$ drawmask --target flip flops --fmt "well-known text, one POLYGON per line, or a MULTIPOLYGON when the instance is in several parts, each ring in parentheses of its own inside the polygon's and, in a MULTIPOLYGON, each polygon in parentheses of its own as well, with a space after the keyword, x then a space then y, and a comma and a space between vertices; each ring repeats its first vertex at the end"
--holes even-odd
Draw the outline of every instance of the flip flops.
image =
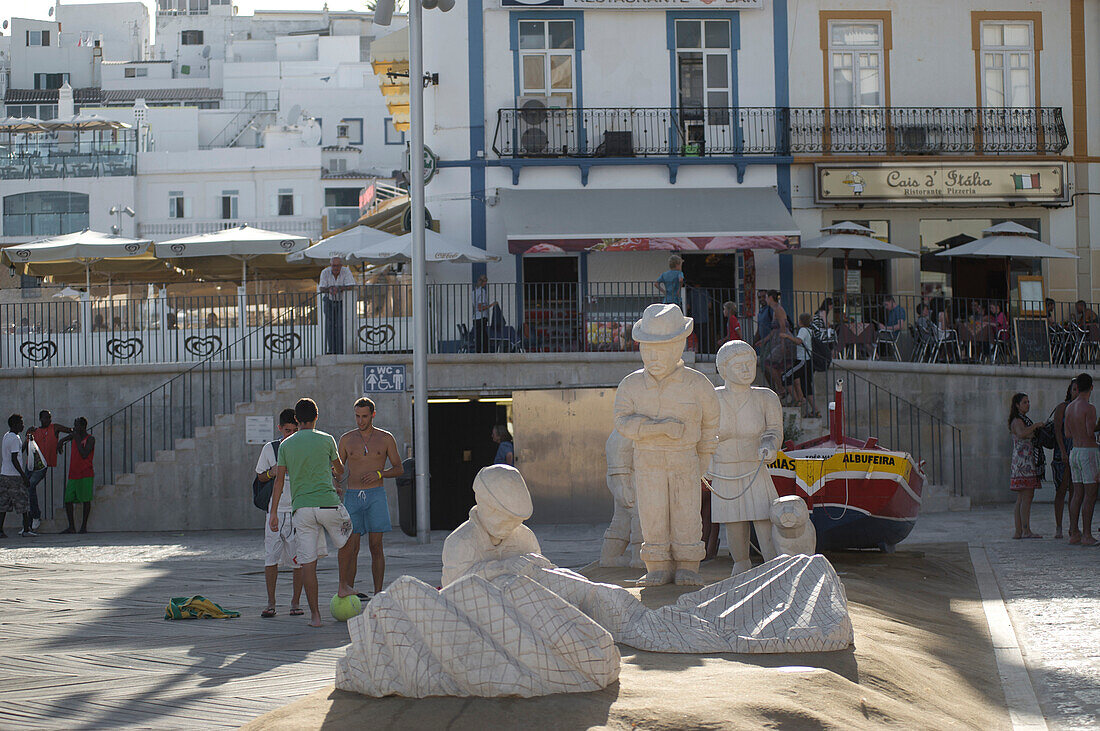
POLYGON ((261 618, 270 618, 276 616, 277 612, 274 608, 265 608, 261 613, 261 618))
POLYGON ((299 607, 295 607, 290 610, 289 613, 290 616, 301 616, 305 614, 304 610, 299 607))

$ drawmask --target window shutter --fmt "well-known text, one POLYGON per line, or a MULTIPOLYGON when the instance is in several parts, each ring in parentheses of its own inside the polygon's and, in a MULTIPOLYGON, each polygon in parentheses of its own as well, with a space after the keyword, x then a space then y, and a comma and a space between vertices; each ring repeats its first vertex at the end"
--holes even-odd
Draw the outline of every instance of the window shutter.
POLYGON ((192 218, 191 203, 192 199, 188 197, 183 199, 183 210, 185 218, 192 218))
POLYGON ((301 215, 302 210, 301 205, 301 200, 299 195, 293 195, 293 209, 291 213, 293 215, 301 215))
POLYGON ((49 37, 50 39, 50 32, 47 30, 43 30, 41 33, 41 46, 49 46, 50 44, 49 37))

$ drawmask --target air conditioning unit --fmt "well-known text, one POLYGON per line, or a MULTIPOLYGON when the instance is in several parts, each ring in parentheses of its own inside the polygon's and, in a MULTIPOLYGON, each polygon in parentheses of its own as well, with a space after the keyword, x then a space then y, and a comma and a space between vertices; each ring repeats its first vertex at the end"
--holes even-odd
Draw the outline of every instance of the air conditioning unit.
POLYGON ((569 97, 562 95, 543 96, 539 95, 527 95, 516 98, 516 150, 518 156, 529 157, 548 157, 565 155, 577 150, 575 111, 569 108, 569 97))
POLYGON ((935 125, 920 125, 916 126, 898 126, 894 128, 894 139, 896 151, 900 153, 917 154, 935 154, 943 151, 943 138, 942 129, 935 125))

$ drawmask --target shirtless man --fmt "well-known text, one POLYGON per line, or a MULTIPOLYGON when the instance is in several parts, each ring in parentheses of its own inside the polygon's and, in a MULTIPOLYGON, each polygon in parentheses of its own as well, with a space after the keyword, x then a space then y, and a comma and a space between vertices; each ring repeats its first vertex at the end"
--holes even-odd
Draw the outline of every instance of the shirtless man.
POLYGON ((1089 374, 1083 373, 1076 378, 1078 397, 1065 408, 1064 422, 1066 434, 1072 439, 1073 447, 1069 455, 1070 468, 1073 481, 1073 491, 1069 506, 1069 543, 1093 547, 1097 542, 1090 530, 1097 494, 1097 482, 1100 477, 1100 452, 1093 429, 1097 421, 1096 409, 1090 402, 1093 380, 1089 374), (1080 531, 1077 523, 1080 515, 1080 531))
POLYGON ((375 594, 382 591, 385 569, 385 558, 383 552, 382 534, 391 529, 386 493, 383 486, 383 478, 401 476, 403 470, 393 434, 374 427, 375 405, 371 399, 365 397, 355 401, 354 408, 357 429, 344 433, 339 442, 339 456, 346 466, 347 482, 343 499, 352 521, 352 534, 349 540, 352 547, 347 559, 351 564, 345 567, 354 585, 361 536, 367 533, 372 562, 372 570, 375 594), (387 459, 391 467, 386 469, 387 459))

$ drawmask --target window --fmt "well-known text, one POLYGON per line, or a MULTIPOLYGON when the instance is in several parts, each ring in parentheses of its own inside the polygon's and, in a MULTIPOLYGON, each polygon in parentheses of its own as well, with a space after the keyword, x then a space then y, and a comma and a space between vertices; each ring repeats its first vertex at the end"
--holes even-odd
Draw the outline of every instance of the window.
POLYGON ((983 106, 992 107, 1025 108, 1034 105, 1034 50, 1033 25, 1029 22, 982 22, 981 27, 981 44, 982 92, 983 106))
MULTIPOLYGON (((706 125, 723 126, 730 124, 731 97, 731 26, 728 20, 676 20, 675 29, 678 97, 684 120, 701 122, 704 118, 703 110, 706 109, 706 125)), ((688 140, 698 142, 701 133, 689 129, 688 140)), ((688 124, 689 128, 699 126, 688 124)))
POLYGON ((203 31, 199 30, 185 30, 181 32, 181 45, 203 45, 203 31))
POLYGON ((126 67, 124 70, 124 75, 126 78, 147 77, 148 75, 148 69, 144 67, 126 67))
POLYGON ((327 161, 326 169, 331 173, 342 173, 347 171, 347 160, 343 158, 332 158, 327 161))
MULTIPOLYGON (((38 107, 38 118, 44 121, 55 119, 58 115, 58 104, 45 104, 38 107)), ((79 107, 74 107, 74 113, 79 111, 79 107)))
POLYGON ((359 36, 359 50, 360 62, 370 62, 370 46, 374 36, 359 36))
POLYGON ((880 107, 884 105, 884 53, 882 24, 878 21, 859 21, 845 22, 829 21, 830 102, 832 107, 849 108, 880 107))
POLYGON ((40 90, 60 89, 62 85, 69 82, 70 75, 67 73, 34 73, 34 89, 40 90))
POLYGON ((292 189, 279 189, 277 200, 277 215, 282 216, 291 216, 295 215, 294 208, 294 197, 292 189))
POLYGON ((386 117, 384 120, 384 144, 389 145, 405 145, 405 133, 396 128, 392 118, 386 117))
POLYGON ((28 30, 26 33, 26 44, 28 47, 35 46, 50 46, 50 30, 28 30))
POLYGON ((187 218, 191 217, 191 211, 190 200, 184 196, 183 191, 169 191, 169 218, 187 218))
POLYGON ((55 236, 82 230, 89 227, 89 195, 62 191, 39 191, 6 196, 3 201, 3 236, 55 236))
POLYGON ((363 122, 362 118, 348 118, 341 120, 340 125, 346 126, 346 135, 350 144, 355 145, 359 145, 363 144, 363 122))
POLYGON ((569 108, 573 105, 575 90, 574 59, 575 52, 574 25, 572 20, 551 20, 547 21, 519 21, 520 95, 561 96, 569 108))
POLYGON ((239 190, 223 190, 220 200, 221 202, 221 219, 236 219, 238 215, 239 190))

